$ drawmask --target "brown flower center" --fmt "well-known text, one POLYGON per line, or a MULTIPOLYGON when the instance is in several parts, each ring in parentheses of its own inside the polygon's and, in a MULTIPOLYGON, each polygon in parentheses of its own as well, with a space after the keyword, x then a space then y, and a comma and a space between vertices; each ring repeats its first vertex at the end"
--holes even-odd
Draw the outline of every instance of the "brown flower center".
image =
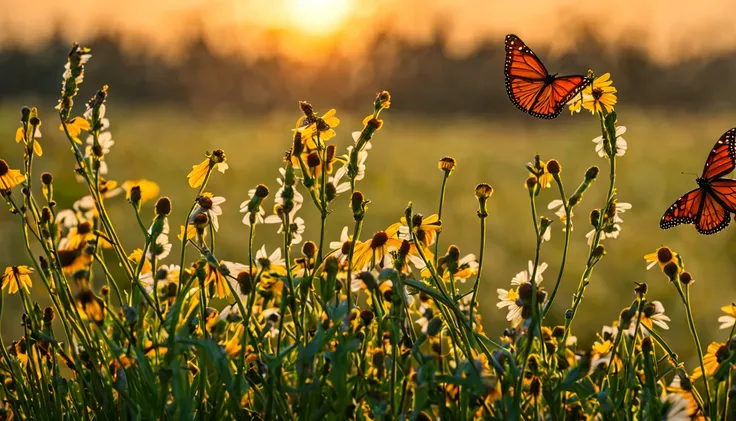
POLYGON ((80 224, 79 224, 77 228, 77 233, 81 235, 89 234, 92 230, 92 226, 91 226, 90 222, 84 222, 80 224))
POLYGON ((204 196, 200 196, 197 198, 197 202, 200 207, 206 210, 210 210, 212 208, 213 204, 212 199, 208 197, 204 196))
POLYGON ((4 176, 5 175, 9 172, 9 167, 6 161, 1 159, 0 160, 0 177, 4 176))
POLYGON ((657 258, 659 262, 663 264, 667 263, 671 261, 673 257, 673 255, 670 249, 666 247, 662 247, 657 250, 657 258))
POLYGON ((596 101, 600 99, 603 95, 603 89, 599 87, 597 87, 592 89, 592 93, 593 97, 596 101))
POLYGON ((372 249, 376 249, 383 246, 387 243, 388 239, 388 235, 383 231, 379 231, 374 234, 374 235, 371 241, 370 246, 372 249))

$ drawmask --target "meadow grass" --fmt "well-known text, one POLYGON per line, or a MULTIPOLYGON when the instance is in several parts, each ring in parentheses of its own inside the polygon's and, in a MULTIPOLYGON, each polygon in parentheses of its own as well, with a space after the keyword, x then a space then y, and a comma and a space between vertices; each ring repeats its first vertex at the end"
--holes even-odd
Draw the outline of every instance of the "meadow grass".
MULTIPOLYGON (((300 154, 312 132, 328 135, 320 116, 302 103, 305 120, 294 133, 295 113, 246 117, 222 114, 203 117, 172 109, 117 107, 112 99, 106 103, 115 143, 104 159, 110 170, 107 180, 154 180, 161 188, 140 209, 140 221, 124 194, 99 202, 92 220, 102 237, 86 238, 74 251, 82 254, 106 237, 114 246, 103 253, 110 273, 105 294, 101 264, 91 265, 98 280, 90 286, 88 268, 63 274, 52 267, 44 276, 56 279, 55 293, 47 294, 37 272, 30 274, 35 286, 4 297, 2 325, 3 358, 5 406, 22 418, 52 418, 62 412, 81 419, 96 411, 107 416, 176 419, 212 417, 319 418, 391 419, 395 417, 537 419, 540 413, 558 420, 577 412, 629 419, 674 419, 681 395, 698 403, 684 415, 728 416, 731 356, 719 356, 722 367, 693 395, 684 377, 701 363, 708 343, 725 339, 716 321, 733 294, 731 232, 702 237, 690 226, 662 232, 658 226, 660 215, 678 196, 696 185, 684 172, 698 173, 716 138, 730 126, 728 115, 676 115, 619 107, 603 124, 586 114, 553 120, 402 116, 399 97, 385 114, 387 92, 375 98, 373 121, 342 113, 333 139, 339 156, 351 145, 359 150, 371 141, 364 180, 359 178, 321 212, 329 196, 323 179, 303 175, 327 157, 327 144, 315 133, 313 150, 300 154), (174 211, 170 218, 172 251, 166 261, 150 258, 150 264, 179 264, 181 243, 175 237, 191 206, 189 222, 199 228, 185 248, 180 285, 205 287, 153 293, 142 286, 148 263, 126 256, 156 240, 166 213, 160 210, 146 235, 158 195, 170 197, 174 211), (276 217, 276 224, 256 224, 254 243, 238 207, 262 205, 271 216, 274 197, 288 210, 292 177, 301 177, 304 205, 296 215, 307 221, 303 239, 291 247, 290 265, 274 267, 253 258, 262 243, 270 251, 290 241, 276 231, 286 212, 276 217), (549 189, 538 189, 546 169, 535 161, 561 162, 567 199, 584 179, 585 195, 576 207, 566 268, 552 306, 544 308, 560 269, 565 226, 546 205, 559 197, 556 178, 549 189), (360 225, 362 242, 388 237, 394 265, 411 262, 415 269, 395 270, 369 258, 360 264, 333 258, 327 244, 360 225), (532 260, 548 263, 543 286, 548 295, 537 295, 536 268, 526 275, 532 298, 521 298, 526 312, 507 323, 505 309, 496 309, 500 291, 532 260), (666 244, 684 256, 696 282, 688 286, 670 282, 657 270, 647 271, 643 256, 666 244), (608 184, 609 159, 597 156, 591 139, 604 133, 609 142, 615 126, 627 126, 628 151, 617 163, 615 191, 608 184), (630 203, 618 238, 601 241, 606 250, 586 245, 591 209, 601 208, 596 237, 614 219, 613 201, 630 203), (212 204, 199 195, 206 190, 224 198, 215 247, 211 218, 193 218, 212 204), (571 330, 561 328, 584 271, 594 268, 571 330), (472 265, 463 277, 453 261, 474 252, 483 269, 475 310, 470 294, 479 275, 472 265), (494 186, 488 202, 485 253, 479 254, 481 182, 494 186), (671 319, 669 330, 651 327, 651 315, 636 307, 659 300, 671 319), (431 215, 437 212, 443 176, 448 184, 443 200, 441 244, 435 261, 431 215), (286 188, 275 182, 287 151, 304 159, 295 168, 286 164, 286 188), (686 391, 668 395, 664 387, 677 369, 686 391), (601 327, 624 321, 632 333, 606 336, 601 327), (253 317, 218 320, 228 303, 253 317), (186 175, 211 151, 198 168, 207 173, 202 185, 186 175), (351 190, 360 191, 369 202, 364 210, 351 199, 351 190), (438 159, 453 156, 451 173, 438 169, 438 159), (50 378, 62 386, 50 393, 40 385, 50 378), (404 215, 409 237, 392 228, 404 215), (62 309, 52 324, 43 307, 62 309), (226 151, 227 172, 214 171, 224 162, 218 150, 226 151), (407 306, 403 284, 416 302, 407 306), (697 325, 699 351, 690 341, 697 325), (647 282, 648 288, 634 292, 635 282, 647 282), (252 270, 220 260, 253 264, 252 270), (345 284, 336 294, 324 285, 345 284), (84 388, 69 384, 82 376, 84 388), (350 128, 363 129, 355 141, 350 128), (52 406, 46 412, 36 407, 43 402, 52 406), (330 264, 339 265, 338 273, 330 275, 330 264), (546 227, 552 240, 541 241, 546 227), (346 295, 346 286, 360 291, 346 295)), ((72 118, 83 111, 68 114, 70 91, 60 101, 65 131, 56 131, 59 116, 51 106, 25 110, 20 127, 29 129, 40 117, 44 154, 32 160, 36 199, 41 201, 38 173, 51 172, 57 213, 91 191, 73 174, 72 127, 89 125, 94 139, 104 133, 99 115, 109 91, 102 89, 90 102, 84 124, 72 118)), ((16 213, 0 213, 0 265, 7 265, 4 287, 22 278, 16 267, 29 264, 18 216, 23 198, 18 190, 5 198, 16 213)), ((31 246, 32 255, 70 248, 75 230, 57 222, 61 234, 46 234, 45 225, 26 224, 26 235, 52 238, 31 246)), ((94 197, 105 193, 92 152, 76 148, 94 197)), ((22 144, 7 141, 0 146, 0 155, 11 168, 29 169, 30 156, 22 157, 22 144)), ((18 125, 18 105, 6 100, 0 109, 0 124, 11 134, 18 125)), ((28 198, 24 211, 37 220, 42 214, 28 198)), ((684 271, 684 262, 675 259, 674 268, 674 280, 684 271)), ((347 179, 356 175, 347 163, 347 179)))

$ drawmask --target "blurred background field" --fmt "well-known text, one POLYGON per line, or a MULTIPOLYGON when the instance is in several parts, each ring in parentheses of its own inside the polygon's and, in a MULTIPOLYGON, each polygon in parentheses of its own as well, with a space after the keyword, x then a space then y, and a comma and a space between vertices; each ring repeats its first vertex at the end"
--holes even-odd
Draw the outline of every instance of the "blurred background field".
MULTIPOLYGON (((453 25, 440 1, 428 29, 396 18, 400 11, 370 14, 355 7, 331 29, 317 33, 293 23, 271 30, 266 23, 239 44, 234 34, 217 35, 207 14, 178 14, 169 21, 183 39, 155 38, 145 27, 136 33, 122 16, 136 16, 134 8, 102 21, 94 13, 75 17, 86 24, 75 28, 54 4, 45 4, 47 22, 56 22, 42 34, 28 35, 8 13, 0 38, 0 129, 6 140, 0 143, 0 156, 16 168, 22 164, 22 148, 12 141, 22 104, 40 107, 45 155, 34 165, 54 174, 59 208, 68 207, 86 192, 73 178, 73 160, 53 109, 66 55, 72 38, 93 49, 77 108, 103 84, 110 84, 108 110, 115 146, 107 159, 112 180, 146 178, 157 182, 174 203, 172 227, 176 227, 194 197, 185 177, 192 165, 201 161, 205 151, 220 147, 226 151, 231 170, 214 176, 209 191, 226 197, 217 254, 223 260, 244 261, 247 232, 238 209, 249 189, 262 182, 274 192, 283 153, 290 147, 291 129, 299 115, 297 100, 311 101, 318 112, 337 107, 341 121, 335 140, 342 154, 378 91, 387 88, 394 98, 368 157, 366 178, 357 186, 371 200, 363 238, 399 220, 409 200, 424 215, 436 213, 442 174, 435 165, 443 155, 458 159, 458 168, 449 180, 440 249, 456 243, 464 254, 478 252, 479 230, 473 189, 479 181, 493 184, 483 284, 480 299, 487 334, 497 338, 505 326, 505 312, 496 309, 496 288, 508 288, 511 278, 533 258, 533 237, 527 191, 521 186, 528 175, 524 165, 538 152, 544 160, 559 159, 568 195, 575 190, 588 166, 601 165, 602 174, 575 212, 571 257, 549 322, 560 323, 578 283, 587 253, 588 211, 601 205, 607 186, 607 162, 596 155, 591 140, 601 133, 596 119, 587 113, 546 122, 523 115, 506 98, 502 72, 504 33, 512 31, 527 40, 553 71, 611 73, 619 95, 619 123, 627 127, 628 153, 619 161, 618 200, 631 203, 620 238, 603 242, 609 255, 598 265, 573 329, 587 347, 603 324, 610 324, 632 300, 634 281, 650 284, 649 299, 662 301, 673 323, 665 336, 691 364, 694 351, 678 296, 659 271, 648 271, 642 256, 665 244, 682 254, 696 281, 692 291, 696 321, 704 343, 725 339, 726 333, 717 331, 719 308, 736 300, 734 227, 713 236, 702 236, 689 226, 663 231, 657 226, 662 213, 679 195, 695 187, 693 172, 698 174, 715 139, 735 125, 736 59, 731 38, 716 38, 705 44, 672 43, 658 49, 651 45, 670 29, 663 23, 646 33, 612 34, 584 24, 563 31, 556 27, 539 27, 523 21, 484 25, 453 25)), ((0 265, 27 264, 18 220, 0 211, 0 265)), ((120 196, 107 203, 128 251, 143 245, 130 206, 120 196)), ((550 265, 543 284, 551 289, 558 269, 563 241, 562 224, 554 222, 551 243, 544 243, 541 259, 550 265)), ((329 237, 336 240, 342 227, 352 222, 346 196, 333 202, 329 237)), ((0 332, 13 340, 21 328, 14 296, 8 300, 0 332)), ((281 242, 273 225, 257 228, 256 244, 265 243, 269 250, 281 242)), ((318 240, 317 214, 305 203, 306 239, 318 240)), ((555 190, 544 190, 538 200, 541 214, 556 219, 545 205, 558 196, 555 190)), ((152 215, 150 202, 142 213, 152 215)), ((173 252, 167 263, 177 263, 173 252)))

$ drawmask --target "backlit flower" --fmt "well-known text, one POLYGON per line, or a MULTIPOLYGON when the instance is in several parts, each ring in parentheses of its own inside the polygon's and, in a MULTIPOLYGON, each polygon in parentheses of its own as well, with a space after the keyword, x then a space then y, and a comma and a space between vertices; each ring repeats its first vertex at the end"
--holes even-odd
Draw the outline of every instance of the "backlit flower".
POLYGON ((312 139, 313 137, 318 135, 322 141, 326 141, 332 138, 336 135, 334 128, 340 125, 340 121, 336 116, 336 109, 331 109, 321 117, 314 113, 309 116, 303 116, 298 119, 296 125, 296 129, 302 133, 302 137, 306 140, 305 146, 310 149, 316 148, 317 146, 312 139))
POLYGON ((225 197, 218 196, 214 196, 210 193, 206 192, 196 198, 197 205, 190 216, 189 221, 190 225, 199 214, 203 213, 207 215, 210 222, 215 231, 219 230, 218 216, 223 214, 220 205, 226 201, 225 197))
POLYGON ((390 238, 387 233, 383 231, 379 231, 374 234, 373 238, 369 241, 355 245, 353 255, 352 266, 354 270, 365 270, 373 267, 382 260, 389 251, 397 249, 401 246, 402 240, 395 238, 390 238))
POLYGON ((0 160, 0 191, 6 191, 10 190, 25 180, 25 176, 21 174, 21 170, 10 169, 6 161, 1 159, 0 160))
POLYGON ((82 143, 79 137, 82 131, 87 131, 90 129, 90 125, 89 121, 82 117, 75 117, 70 120, 64 123, 59 126, 60 131, 65 132, 65 126, 66 128, 66 132, 72 139, 75 143, 80 144, 82 143))
MULTIPOLYGON (((708 346, 706 355, 703 358, 703 364, 705 368, 705 372, 707 376, 713 375, 722 361, 729 357, 730 352, 725 344, 716 342, 713 342, 708 346)), ((696 367, 691 377, 693 381, 703 376, 703 373, 701 367, 696 367)))
MULTIPOLYGON (((425 247, 432 245, 435 241, 438 232, 441 231, 441 222, 437 214, 434 214, 425 218, 418 213, 413 215, 412 225, 412 229, 415 234, 417 240, 425 247)), ((393 237, 410 240, 409 229, 406 217, 401 217, 400 222, 393 224, 387 228, 385 232, 389 237, 393 237)))
MULTIPOLYGON (((34 140, 33 145, 34 153, 38 156, 43 156, 43 151, 41 145, 37 139, 41 138, 42 136, 40 129, 40 125, 36 127, 34 135, 34 140)), ((25 131, 23 127, 19 127, 16 132, 15 140, 18 144, 21 140, 25 141, 26 137, 25 131)))
POLYGON ((674 262, 679 265, 679 261, 680 259, 677 253, 667 247, 661 247, 657 248, 655 252, 645 255, 644 258, 647 264, 647 271, 653 267, 658 264, 661 270, 664 270, 665 265, 671 262, 674 262))
POLYGON ((605 73, 597 78, 582 91, 582 95, 576 95, 569 107, 572 113, 580 111, 581 107, 588 109, 593 114, 605 112, 607 114, 613 111, 614 106, 617 102, 616 89, 612 84, 610 77, 610 73, 605 73))
POLYGON ((0 288, 3 289, 8 288, 8 293, 12 295, 18 292, 21 287, 27 292, 30 292, 30 287, 32 286, 32 282, 30 278, 30 273, 34 270, 22 265, 20 266, 11 266, 6 268, 2 277, 2 281, 0 288))
POLYGON ((130 193, 132 187, 137 186, 140 188, 141 195, 140 204, 150 200, 157 198, 160 192, 160 188, 158 184, 154 182, 144 179, 139 180, 128 180, 122 183, 122 187, 126 193, 126 199, 130 199, 130 193))
POLYGON ((199 164, 193 166, 191 171, 187 176, 189 183, 192 188, 197 188, 201 187, 207 177, 208 173, 212 170, 218 170, 223 174, 228 168, 228 164, 225 162, 226 158, 223 150, 217 149, 207 156, 209 157, 199 164))

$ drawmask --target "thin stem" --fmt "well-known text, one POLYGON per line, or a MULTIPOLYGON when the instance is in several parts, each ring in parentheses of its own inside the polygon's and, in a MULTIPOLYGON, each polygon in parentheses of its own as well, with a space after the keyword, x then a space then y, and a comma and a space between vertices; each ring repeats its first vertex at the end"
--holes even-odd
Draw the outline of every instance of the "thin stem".
POLYGON ((564 272, 568 254, 570 237, 572 229, 571 216, 571 208, 565 194, 563 184, 559 175, 555 175, 556 184, 557 183, 565 214, 565 239, 562 258, 556 282, 545 307, 542 312, 542 321, 544 319, 550 310, 558 292, 564 272))
MULTIPOLYGON (((438 218, 441 222, 442 218, 442 214, 445 197, 447 181, 449 177, 450 173, 449 171, 444 171, 444 175, 441 190, 439 203, 438 214, 438 218)), ((442 230, 439 230, 436 235, 434 255, 434 263, 436 267, 438 261, 439 255, 439 251, 440 237, 442 230)))

